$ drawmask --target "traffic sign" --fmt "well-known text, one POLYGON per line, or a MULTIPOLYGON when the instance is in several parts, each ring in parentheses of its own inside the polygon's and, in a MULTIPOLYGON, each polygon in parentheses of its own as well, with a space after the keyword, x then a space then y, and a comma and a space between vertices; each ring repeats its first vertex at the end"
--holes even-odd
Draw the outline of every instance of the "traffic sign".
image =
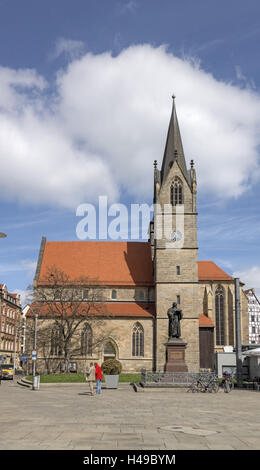
POLYGON ((37 355, 36 351, 32 351, 32 360, 36 360, 37 356, 37 355))

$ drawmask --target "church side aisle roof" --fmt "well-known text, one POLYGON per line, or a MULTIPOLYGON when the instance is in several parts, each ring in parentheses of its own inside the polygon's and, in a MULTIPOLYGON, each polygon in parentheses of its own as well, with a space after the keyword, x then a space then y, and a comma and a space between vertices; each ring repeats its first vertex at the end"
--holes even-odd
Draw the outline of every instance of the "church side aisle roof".
POLYGON ((215 280, 217 281, 234 280, 234 278, 228 274, 218 266, 212 261, 198 261, 198 276, 200 281, 215 280))
MULTIPOLYGON (((155 305, 152 303, 145 303, 112 301, 110 302, 95 302, 93 307, 89 308, 89 303, 85 302, 80 302, 79 308, 77 310, 77 315, 86 315, 86 311, 88 316, 93 316, 124 317, 153 318, 155 314, 155 305)), ((62 304, 52 302, 46 303, 42 303, 35 303, 28 306, 33 308, 32 310, 28 310, 27 316, 31 317, 35 316, 33 312, 37 312, 41 316, 49 316, 53 313, 64 312, 65 302, 62 304)), ((68 301, 68 307, 66 307, 66 315, 71 316, 71 306, 68 301)))

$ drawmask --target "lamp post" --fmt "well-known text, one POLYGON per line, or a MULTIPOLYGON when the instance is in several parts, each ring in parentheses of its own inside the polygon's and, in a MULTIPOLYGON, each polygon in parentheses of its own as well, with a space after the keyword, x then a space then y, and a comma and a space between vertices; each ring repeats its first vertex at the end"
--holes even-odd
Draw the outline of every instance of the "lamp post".
POLYGON ((7 236, 5 233, 1 232, 0 233, 0 238, 6 238, 7 236))
POLYGON ((16 356, 17 350, 16 352, 17 348, 17 334, 20 330, 20 327, 18 327, 17 329, 16 327, 15 334, 15 343, 14 347, 15 345, 14 352, 14 376, 16 372, 16 356))
POLYGON ((17 341, 19 345, 20 344, 18 338, 17 340, 17 335, 19 339, 20 337, 19 333, 24 330, 24 325, 19 325, 21 326, 16 327, 15 332, 15 339, 14 356, 14 375, 15 373, 16 369, 16 365, 17 349, 17 341))
POLYGON ((38 314, 35 314, 35 323, 34 340, 34 350, 32 354, 33 366, 33 385, 32 389, 35 390, 37 389, 36 384, 36 367, 37 349, 37 328, 38 314))
POLYGON ((237 382, 238 388, 242 388, 243 383, 242 368, 242 356, 241 335, 241 325, 240 304, 240 282, 239 278, 235 278, 235 305, 236 327, 236 360, 237 378, 237 382))

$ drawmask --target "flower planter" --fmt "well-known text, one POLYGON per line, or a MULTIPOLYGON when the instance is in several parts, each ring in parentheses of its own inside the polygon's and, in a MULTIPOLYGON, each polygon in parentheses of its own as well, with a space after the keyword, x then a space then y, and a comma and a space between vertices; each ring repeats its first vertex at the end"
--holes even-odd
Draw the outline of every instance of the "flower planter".
POLYGON ((119 375, 105 375, 105 380, 106 388, 111 389, 117 389, 118 387, 119 375))

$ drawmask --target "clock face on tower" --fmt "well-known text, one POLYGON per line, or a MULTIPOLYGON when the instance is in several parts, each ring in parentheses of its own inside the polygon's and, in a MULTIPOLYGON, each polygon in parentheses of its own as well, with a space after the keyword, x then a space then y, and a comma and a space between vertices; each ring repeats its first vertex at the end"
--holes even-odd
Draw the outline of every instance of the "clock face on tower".
POLYGON ((182 238, 182 232, 181 232, 178 230, 174 231, 171 234, 171 238, 173 242, 176 242, 181 240, 182 238))

